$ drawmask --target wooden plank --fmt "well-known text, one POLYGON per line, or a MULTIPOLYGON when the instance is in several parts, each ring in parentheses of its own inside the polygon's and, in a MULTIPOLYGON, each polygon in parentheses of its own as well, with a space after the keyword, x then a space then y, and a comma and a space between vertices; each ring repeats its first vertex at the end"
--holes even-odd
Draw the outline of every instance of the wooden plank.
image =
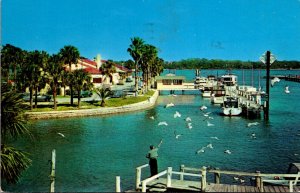
POLYGON ((300 186, 294 186, 294 191, 296 192, 300 192, 300 186))
POLYGON ((233 185, 233 192, 238 192, 238 190, 237 185, 233 185))
POLYGON ((275 191, 276 192, 280 192, 279 187, 280 186, 273 186, 273 187, 275 191))
POLYGON ((280 192, 286 192, 286 188, 285 190, 284 186, 280 186, 278 187, 280 192))

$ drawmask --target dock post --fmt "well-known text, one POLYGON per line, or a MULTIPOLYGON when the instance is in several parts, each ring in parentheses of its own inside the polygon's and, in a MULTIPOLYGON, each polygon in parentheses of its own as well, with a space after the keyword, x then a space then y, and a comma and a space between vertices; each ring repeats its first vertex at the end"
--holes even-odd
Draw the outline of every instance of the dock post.
POLYGON ((50 192, 55 192, 55 172, 56 156, 56 151, 54 148, 52 151, 52 159, 51 164, 52 164, 51 168, 50 181, 51 181, 50 188, 50 192))
POLYGON ((167 187, 171 187, 171 186, 172 182, 171 184, 172 172, 172 167, 168 167, 167 172, 167 187))
POLYGON ((207 173, 206 168, 204 165, 201 170, 201 176, 202 174, 201 183, 201 191, 204 192, 205 192, 206 188, 206 171, 207 173))
POLYGON ((263 189, 263 185, 262 178, 260 176, 261 171, 260 173, 260 171, 256 171, 257 175, 255 178, 256 184, 256 186, 260 191, 261 192, 265 191, 263 189))
MULTIPOLYGON (((220 184, 220 172, 216 172, 215 175, 215 182, 216 184, 220 184)), ((219 170, 217 167, 216 170, 219 170)))
POLYGON ((120 180, 120 176, 116 176, 116 192, 121 192, 121 185, 120 180))
MULTIPOLYGON (((186 167, 182 164, 180 167, 180 172, 184 172, 184 167, 186 167)), ((184 179, 184 174, 180 174, 180 180, 183 181, 184 179)))
POLYGON ((142 168, 138 167, 136 169, 136 190, 138 190, 141 182, 141 169, 142 168))

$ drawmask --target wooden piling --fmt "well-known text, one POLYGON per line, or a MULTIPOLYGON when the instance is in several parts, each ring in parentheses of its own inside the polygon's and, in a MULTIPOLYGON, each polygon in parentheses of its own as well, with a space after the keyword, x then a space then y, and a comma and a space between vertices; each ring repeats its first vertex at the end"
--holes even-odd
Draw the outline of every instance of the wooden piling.
POLYGON ((50 182, 51 182, 50 185, 50 192, 55 192, 55 169, 56 155, 56 151, 54 148, 52 151, 52 158, 51 167, 50 182))
POLYGON ((116 176, 116 192, 121 192, 121 183, 120 176, 116 176))
POLYGON ((204 192, 205 192, 206 188, 206 172, 207 174, 206 168, 204 165, 201 170, 201 177, 202 175, 201 180, 201 191, 204 192))
POLYGON ((168 167, 167 172, 167 187, 171 187, 172 183, 171 184, 172 174, 172 167, 168 167))
MULTIPOLYGON (((182 164, 180 167, 180 172, 184 173, 184 167, 186 167, 182 164)), ((183 181, 184 179, 184 175, 182 174, 180 174, 180 180, 183 181)))

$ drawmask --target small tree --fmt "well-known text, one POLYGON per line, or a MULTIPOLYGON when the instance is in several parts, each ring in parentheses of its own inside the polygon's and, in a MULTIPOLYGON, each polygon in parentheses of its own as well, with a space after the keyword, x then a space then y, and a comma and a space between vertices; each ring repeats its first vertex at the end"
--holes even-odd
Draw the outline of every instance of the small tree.
POLYGON ((101 99, 101 107, 104 107, 105 105, 105 99, 109 97, 110 93, 110 91, 106 89, 102 88, 95 88, 94 91, 101 99))
POLYGON ((71 73, 73 74, 72 77, 71 84, 73 84, 75 90, 77 91, 78 95, 78 108, 80 108, 81 91, 83 88, 85 86, 89 88, 92 87, 92 83, 89 81, 91 81, 91 77, 88 72, 87 72, 82 69, 78 69, 80 70, 75 70, 75 71, 71 73))

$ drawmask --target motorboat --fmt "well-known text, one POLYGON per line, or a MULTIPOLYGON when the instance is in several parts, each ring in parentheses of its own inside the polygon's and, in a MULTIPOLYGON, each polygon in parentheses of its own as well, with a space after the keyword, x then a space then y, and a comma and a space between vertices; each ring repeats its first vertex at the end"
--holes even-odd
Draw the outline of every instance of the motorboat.
POLYGON ((194 83, 194 88, 198 89, 203 90, 204 87, 207 83, 208 81, 209 80, 205 77, 196 76, 194 83))
POLYGON ((204 87, 201 94, 203 98, 210 98, 211 96, 212 91, 212 87, 204 87))
POLYGON ((225 96, 224 99, 224 101, 222 105, 221 104, 222 108, 222 111, 223 115, 228 116, 237 116, 241 115, 242 111, 242 109, 239 105, 239 102, 237 97, 227 96, 225 96))

